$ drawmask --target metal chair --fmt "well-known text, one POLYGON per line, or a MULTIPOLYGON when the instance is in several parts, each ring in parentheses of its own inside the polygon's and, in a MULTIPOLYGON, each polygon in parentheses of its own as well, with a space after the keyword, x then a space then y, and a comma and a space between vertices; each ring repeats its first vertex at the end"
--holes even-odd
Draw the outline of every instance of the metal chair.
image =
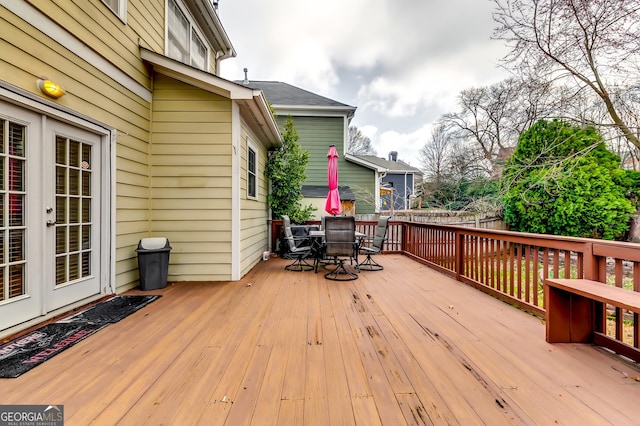
POLYGON ((375 234, 370 246, 360 246, 359 251, 364 254, 366 254, 366 257, 359 265, 360 270, 371 271, 376 271, 384 269, 382 265, 378 264, 371 256, 372 254, 376 254, 381 252, 385 241, 388 228, 389 217, 380 217, 376 227, 375 234))
POLYGON ((343 281, 354 280, 358 278, 357 274, 346 269, 345 264, 345 257, 352 259, 357 257, 357 243, 355 237, 355 218, 352 216, 328 216, 325 220, 325 255, 335 259, 337 263, 337 267, 325 274, 325 278, 338 281, 343 281))
POLYGON ((294 262, 285 266, 286 270, 298 272, 304 271, 314 270, 314 265, 309 264, 306 259, 312 257, 312 249, 310 245, 296 245, 302 239, 296 239, 292 232, 290 218, 286 215, 282 215, 283 220, 284 236, 287 241, 289 249, 288 255, 295 260, 294 262))

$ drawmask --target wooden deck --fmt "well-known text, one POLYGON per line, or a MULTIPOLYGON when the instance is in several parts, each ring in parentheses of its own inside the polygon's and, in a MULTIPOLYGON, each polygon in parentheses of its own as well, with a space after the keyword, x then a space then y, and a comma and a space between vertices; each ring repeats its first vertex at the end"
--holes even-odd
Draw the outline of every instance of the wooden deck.
POLYGON ((108 327, 16 379, 0 379, 0 404, 64 404, 66 425, 111 424, 140 425, 373 425, 436 424, 637 425, 640 414, 640 373, 636 364, 626 363, 600 349, 587 345, 546 343, 543 321, 400 255, 386 255, 378 260, 386 266, 383 272, 363 272, 358 280, 346 283, 326 281, 321 273, 284 271, 285 259, 272 259, 259 265, 239 283, 178 283, 148 294, 163 294, 162 298, 118 323, 108 327))

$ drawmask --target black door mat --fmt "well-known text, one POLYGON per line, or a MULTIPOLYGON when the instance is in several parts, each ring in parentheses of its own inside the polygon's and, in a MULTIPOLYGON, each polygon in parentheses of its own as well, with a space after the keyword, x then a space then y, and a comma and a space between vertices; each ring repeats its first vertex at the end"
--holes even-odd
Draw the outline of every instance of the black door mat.
POLYGON ((159 298, 161 296, 118 296, 98 304, 84 311, 54 323, 48 324, 0 346, 0 378, 15 378, 37 366, 110 324, 117 322, 159 298))

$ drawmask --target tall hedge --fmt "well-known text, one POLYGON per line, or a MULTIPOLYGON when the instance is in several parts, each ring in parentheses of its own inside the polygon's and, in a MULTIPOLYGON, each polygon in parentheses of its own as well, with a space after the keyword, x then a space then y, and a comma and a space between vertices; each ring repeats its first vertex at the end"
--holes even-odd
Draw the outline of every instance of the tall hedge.
POLYGON ((620 158, 606 148, 602 138, 594 127, 581 128, 559 120, 549 121, 541 120, 521 135, 516 150, 506 165, 501 177, 501 186, 503 190, 504 218, 512 230, 526 232, 606 239, 621 239, 629 229, 630 221, 636 210, 634 203, 628 198, 637 190, 637 174, 619 168, 620 158))
POLYGON ((302 185, 306 178, 305 170, 309 159, 309 152, 302 149, 298 144, 299 135, 295 128, 292 117, 288 115, 284 128, 281 133, 283 137, 282 145, 270 152, 266 167, 265 174, 270 181, 271 189, 268 199, 274 219, 280 219, 282 215, 288 215, 293 223, 303 223, 311 218, 315 208, 310 205, 303 207, 301 203, 302 197, 302 185))

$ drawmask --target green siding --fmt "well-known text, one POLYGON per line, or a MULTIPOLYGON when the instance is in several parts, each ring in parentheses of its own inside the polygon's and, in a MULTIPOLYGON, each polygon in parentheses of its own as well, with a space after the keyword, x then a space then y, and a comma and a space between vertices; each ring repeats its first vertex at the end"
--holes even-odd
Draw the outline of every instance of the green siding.
MULTIPOLYGON (((327 155, 330 145, 335 145, 339 154, 338 166, 339 170, 339 186, 350 186, 356 197, 356 214, 365 214, 374 213, 375 191, 375 171, 347 161, 344 157, 345 118, 341 117, 327 117, 293 116, 295 128, 299 135, 298 144, 310 153, 309 160, 306 171, 307 178, 304 184, 317 185, 327 185, 327 155)), ((287 116, 279 116, 277 121, 282 130, 286 122, 287 116)))

